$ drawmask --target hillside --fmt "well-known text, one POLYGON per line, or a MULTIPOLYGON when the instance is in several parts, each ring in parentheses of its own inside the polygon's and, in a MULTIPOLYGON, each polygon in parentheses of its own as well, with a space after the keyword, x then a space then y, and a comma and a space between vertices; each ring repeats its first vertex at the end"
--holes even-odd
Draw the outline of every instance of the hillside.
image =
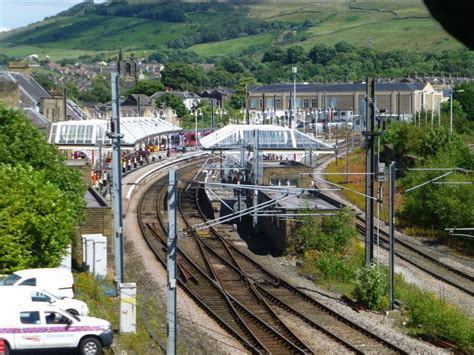
POLYGON ((307 49, 318 43, 334 44, 343 40, 360 47, 371 47, 382 50, 408 48, 424 51, 459 48, 463 46, 445 32, 437 22, 433 20, 420 0, 392 2, 387 0, 359 1, 328 1, 293 2, 280 0, 252 2, 180 2, 174 3, 154 1, 136 0, 125 3, 115 3, 97 4, 83 3, 46 20, 27 27, 0 34, 0 50, 10 56, 24 56, 30 54, 48 55, 53 59, 70 58, 102 52, 106 54, 121 47, 125 50, 152 51, 160 48, 179 49, 188 49, 202 56, 213 56, 239 53, 243 51, 260 52, 273 45, 285 47, 299 45, 307 49))

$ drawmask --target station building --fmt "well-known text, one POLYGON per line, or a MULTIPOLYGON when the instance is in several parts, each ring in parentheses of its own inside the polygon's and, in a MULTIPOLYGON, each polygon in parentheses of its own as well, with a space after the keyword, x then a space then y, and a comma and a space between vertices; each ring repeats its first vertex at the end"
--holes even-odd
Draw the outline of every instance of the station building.
MULTIPOLYGON (((442 92, 435 90, 429 82, 376 82, 375 89, 376 106, 378 110, 384 112, 391 117, 404 118, 410 118, 422 112, 438 110, 440 103, 444 100, 442 92)), ((296 109, 302 111, 323 110, 325 113, 327 108, 345 111, 350 111, 355 115, 365 115, 366 83, 309 84, 305 83, 296 83, 296 109)), ((265 113, 274 110, 282 112, 292 110, 294 84, 270 84, 268 85, 252 85, 247 87, 247 107, 252 111, 265 113)))

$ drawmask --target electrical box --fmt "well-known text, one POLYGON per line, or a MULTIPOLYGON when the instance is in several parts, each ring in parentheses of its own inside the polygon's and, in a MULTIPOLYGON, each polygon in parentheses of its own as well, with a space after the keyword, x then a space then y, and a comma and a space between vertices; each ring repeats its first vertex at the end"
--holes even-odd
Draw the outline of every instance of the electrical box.
POLYGON ((120 291, 120 326, 119 330, 121 334, 126 333, 136 333, 136 309, 137 311, 136 302, 136 283, 119 283, 120 291))
POLYGON ((101 234, 87 234, 82 236, 83 263, 90 273, 91 273, 97 278, 105 278, 107 275, 107 238, 101 234))

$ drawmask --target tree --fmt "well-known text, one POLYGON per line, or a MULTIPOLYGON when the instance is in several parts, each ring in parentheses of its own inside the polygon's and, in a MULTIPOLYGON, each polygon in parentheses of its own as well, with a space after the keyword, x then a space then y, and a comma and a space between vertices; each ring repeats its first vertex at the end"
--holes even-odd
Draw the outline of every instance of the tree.
POLYGON ((459 85, 455 88, 455 92, 453 94, 455 99, 460 102, 463 109, 467 114, 467 118, 470 120, 474 120, 474 82, 467 83, 463 83, 459 85), (459 90, 463 90, 463 92, 459 92, 459 90))
POLYGON ((83 198, 85 190, 81 176, 77 171, 64 165, 63 160, 54 146, 48 144, 43 133, 33 126, 25 115, 19 111, 8 108, 4 105, 0 105, 0 182, 0 237, 2 248, 0 248, 0 270, 9 271, 25 267, 57 266, 67 244, 71 242, 75 223, 80 221, 84 204, 83 198))
MULTIPOLYGON (((405 222, 440 230, 449 227, 474 227, 474 189, 469 185, 427 184, 404 195, 404 201, 401 216, 405 222)), ((420 168, 450 168, 457 167, 471 170, 474 166, 474 160, 467 145, 455 134, 449 135, 446 129, 441 129, 437 132, 429 133, 423 138, 421 148, 424 158, 416 166, 420 168)), ((410 171, 401 181, 401 185, 406 189, 416 186, 442 175, 439 171, 410 171)), ((454 173, 440 181, 466 182, 470 180, 468 176, 458 173, 454 173)))
POLYGON ((46 170, 49 181, 55 184, 63 191, 69 194, 71 199, 74 199, 77 204, 78 212, 83 206, 82 202, 84 190, 80 174, 75 170, 68 167, 64 164, 63 158, 58 152, 55 146, 48 144, 43 133, 31 125, 30 121, 22 112, 10 109, 0 103, 0 164, 18 165, 16 164, 29 165, 36 170, 46 170))
POLYGON ((90 89, 85 91, 81 93, 79 99, 84 102, 98 103, 96 102, 105 103, 111 101, 111 90, 110 75, 99 75, 93 79, 91 85, 90 89))
POLYGON ((65 89, 66 93, 68 99, 72 99, 73 101, 78 102, 81 94, 78 87, 76 86, 74 82, 70 81, 71 82, 67 82, 64 86, 63 89, 65 89))
POLYGON ((287 49, 287 55, 286 64, 294 64, 306 61, 307 57, 306 53, 303 47, 299 46, 294 46, 287 49))
POLYGON ((329 61, 335 57, 335 49, 326 45, 322 44, 316 44, 309 52, 309 57, 314 64, 316 64, 327 65, 329 61))
POLYGON ((337 52, 343 53, 347 53, 352 51, 356 48, 354 46, 345 41, 339 41, 341 42, 337 42, 334 47, 337 52))
POLYGON ((287 54, 282 48, 278 47, 273 47, 269 49, 264 53, 264 54, 261 61, 263 63, 270 62, 274 62, 285 63, 287 58, 287 54))
POLYGON ((170 64, 172 63, 166 65, 164 70, 162 72, 162 81, 165 86, 173 88, 175 90, 186 90, 200 92, 202 91, 202 85, 204 77, 203 71, 199 68, 195 68, 190 65, 186 64, 170 64))
POLYGON ((75 208, 74 203, 65 192, 60 190, 58 186, 50 182, 45 170, 38 171, 29 166, 13 166, 2 164, 0 168, 0 195, 0 238, 2 246, 0 250, 0 272, 9 272, 24 268, 47 267, 57 266, 65 252, 67 246, 71 244, 75 223, 75 208))
POLYGON ((36 73, 32 76, 47 90, 51 90, 55 88, 55 84, 53 79, 51 79, 51 76, 47 74, 43 73, 36 73))
POLYGON ((233 74, 237 73, 241 73, 245 71, 245 69, 240 61, 234 58, 224 58, 221 63, 222 67, 228 72, 233 74))
POLYGON ((133 88, 129 90, 128 94, 141 94, 149 96, 151 96, 157 92, 162 91, 164 90, 164 86, 158 79, 155 79, 151 80, 142 80, 137 83, 133 88))
POLYGON ((185 106, 183 102, 178 96, 174 95, 171 93, 166 93, 156 99, 156 105, 159 107, 165 106, 169 108, 171 108, 175 110, 178 117, 183 118, 188 114, 188 111, 185 106))

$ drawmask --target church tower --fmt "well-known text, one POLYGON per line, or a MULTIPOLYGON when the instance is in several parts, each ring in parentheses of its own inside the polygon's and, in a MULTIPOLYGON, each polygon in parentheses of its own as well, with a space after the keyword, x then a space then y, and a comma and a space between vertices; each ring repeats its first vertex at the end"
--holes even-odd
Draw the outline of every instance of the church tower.
POLYGON ((118 61, 118 71, 121 79, 127 82, 133 82, 135 85, 138 81, 138 75, 139 77, 138 69, 138 65, 134 54, 132 53, 129 59, 123 59, 123 54, 121 49, 120 49, 118 61))

